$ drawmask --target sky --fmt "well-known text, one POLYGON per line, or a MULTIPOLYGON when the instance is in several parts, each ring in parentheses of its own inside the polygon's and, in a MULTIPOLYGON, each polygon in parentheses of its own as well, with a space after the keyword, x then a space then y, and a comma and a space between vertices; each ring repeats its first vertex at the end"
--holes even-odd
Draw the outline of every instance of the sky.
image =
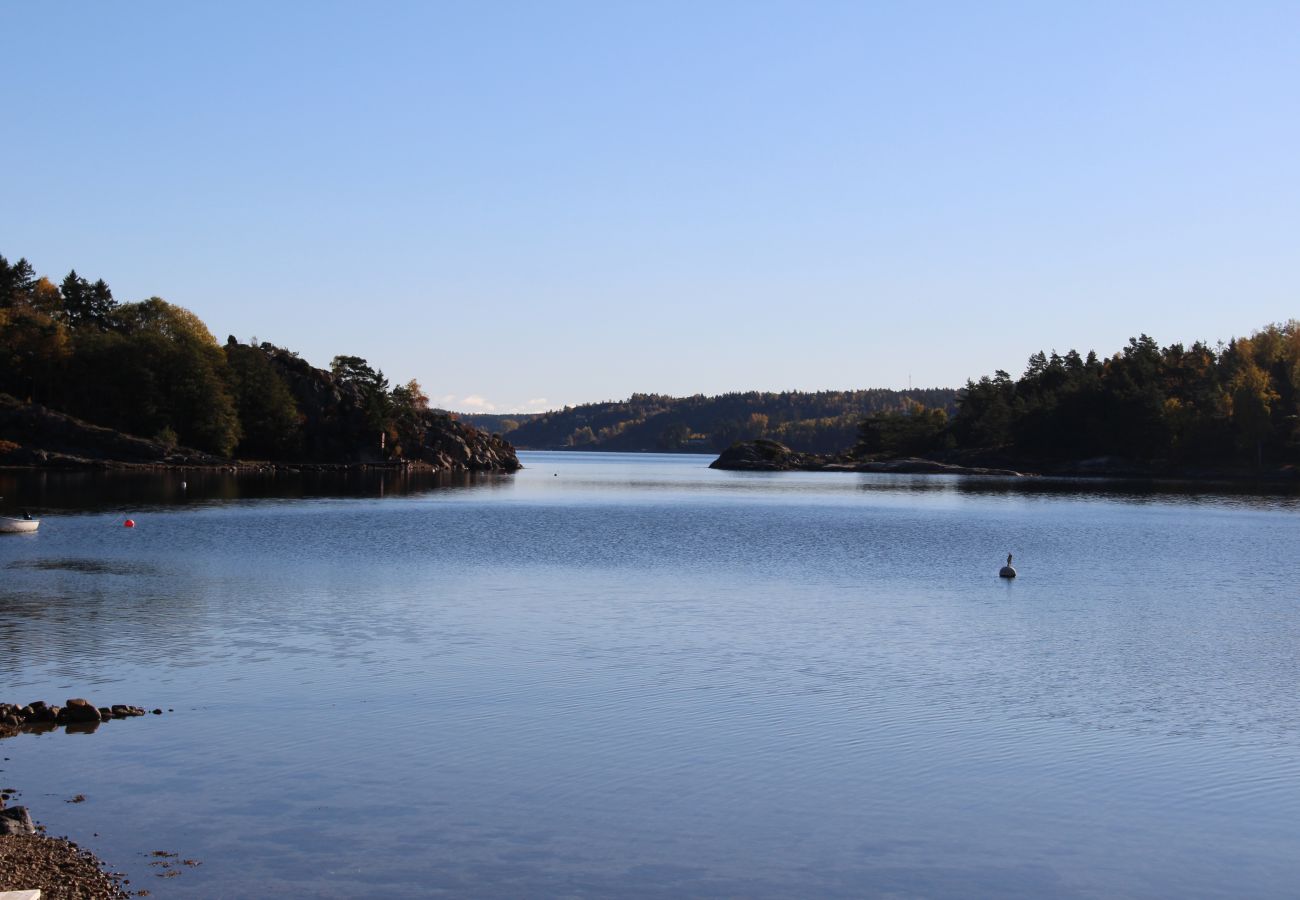
POLYGON ((1225 340, 1300 314, 1300 3, 1228 2, 575 2, 7 4, 3 16, 0 253, 58 281, 69 270, 108 281, 120 302, 157 296, 196 312, 218 337, 272 341, 323 367, 338 353, 364 357, 397 384, 415 377, 438 405, 465 412, 533 411, 648 392, 682 395, 749 390, 954 387, 1000 368, 1018 374, 1035 350, 1114 352, 1140 332, 1163 343, 1225 340))

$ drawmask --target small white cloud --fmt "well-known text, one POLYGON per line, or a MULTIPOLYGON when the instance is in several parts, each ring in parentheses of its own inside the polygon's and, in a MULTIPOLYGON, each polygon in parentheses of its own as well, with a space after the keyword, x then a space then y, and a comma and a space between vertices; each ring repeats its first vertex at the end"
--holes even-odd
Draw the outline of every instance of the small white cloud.
POLYGON ((491 403, 481 396, 477 395, 471 395, 461 399, 460 406, 464 409, 482 412, 494 412, 497 408, 495 404, 491 403))
POLYGON ((555 408, 555 404, 553 404, 544 397, 530 399, 523 404, 521 408, 515 411, 529 413, 544 412, 555 408))

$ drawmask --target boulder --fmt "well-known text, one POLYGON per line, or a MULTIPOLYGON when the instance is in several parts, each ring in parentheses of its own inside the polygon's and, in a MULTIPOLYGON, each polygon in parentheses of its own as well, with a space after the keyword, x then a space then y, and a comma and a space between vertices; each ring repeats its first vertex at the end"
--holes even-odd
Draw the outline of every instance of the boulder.
POLYGON ((44 701, 38 701, 28 705, 32 709, 32 713, 24 720, 29 723, 52 723, 56 721, 60 708, 48 706, 44 701))
POLYGON ((63 721, 75 723, 90 722, 100 722, 102 718, 99 710, 88 700, 81 698, 71 698, 66 701, 66 705, 63 711, 63 721))
POLYGON ((28 835, 36 833, 36 828, 26 807, 16 806, 11 808, 0 810, 0 835, 28 835))

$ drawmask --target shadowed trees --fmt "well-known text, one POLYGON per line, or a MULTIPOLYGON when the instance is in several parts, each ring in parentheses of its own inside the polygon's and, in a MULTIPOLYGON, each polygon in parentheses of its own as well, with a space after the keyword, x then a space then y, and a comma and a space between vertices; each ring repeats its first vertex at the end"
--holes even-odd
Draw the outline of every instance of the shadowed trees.
MULTIPOLYGON (((25 258, 12 263, 0 255, 0 391, 72 414, 92 423, 172 445, 177 443, 223 456, 285 460, 346 461, 420 455, 431 427, 443 428, 448 420, 428 410, 428 398, 415 380, 390 390, 384 374, 358 356, 337 355, 328 374, 307 364, 291 352, 268 344, 242 345, 232 337, 222 347, 195 313, 156 297, 135 303, 118 303, 103 279, 92 282, 71 270, 59 285, 37 275, 25 258)), ((456 426, 472 436, 473 428, 456 426)))
POLYGON ((233 337, 229 337, 224 349, 227 362, 227 379, 231 387, 241 426, 241 438, 236 451, 241 457, 260 459, 295 459, 302 451, 301 421, 296 403, 285 382, 272 363, 268 353, 261 348, 238 343, 233 337))
POLYGON ((232 453, 243 433, 228 380, 226 356, 204 324, 191 312, 155 297, 139 303, 123 304, 114 311, 110 330, 100 330, 97 326, 77 332, 68 376, 77 388, 62 402, 62 409, 81 418, 141 436, 158 438, 172 433, 180 443, 225 456, 232 453))
POLYGON ((916 456, 947 448, 952 445, 952 439, 947 433, 948 415, 943 409, 929 409, 918 403, 912 403, 904 411, 886 411, 866 417, 860 425, 858 443, 854 449, 856 455, 916 456))
POLYGON ((1062 460, 1114 455, 1136 461, 1181 464, 1244 462, 1255 464, 1300 462, 1300 322, 1273 325, 1214 349, 1199 341, 1189 347, 1177 343, 1162 348, 1147 334, 1131 339, 1122 350, 1105 360, 1071 351, 1065 355, 1037 353, 1030 357, 1024 375, 1014 380, 1004 371, 968 383, 958 396, 958 411, 947 430, 957 448, 999 450, 1027 457, 1062 460))

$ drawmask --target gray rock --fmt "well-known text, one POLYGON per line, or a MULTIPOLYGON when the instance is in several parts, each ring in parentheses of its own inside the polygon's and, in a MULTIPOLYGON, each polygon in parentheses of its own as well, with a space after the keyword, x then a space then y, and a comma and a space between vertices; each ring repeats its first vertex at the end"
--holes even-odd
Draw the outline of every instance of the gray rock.
POLYGON ((17 806, 11 808, 0 810, 0 835, 28 835, 36 833, 36 828, 26 807, 17 806))

